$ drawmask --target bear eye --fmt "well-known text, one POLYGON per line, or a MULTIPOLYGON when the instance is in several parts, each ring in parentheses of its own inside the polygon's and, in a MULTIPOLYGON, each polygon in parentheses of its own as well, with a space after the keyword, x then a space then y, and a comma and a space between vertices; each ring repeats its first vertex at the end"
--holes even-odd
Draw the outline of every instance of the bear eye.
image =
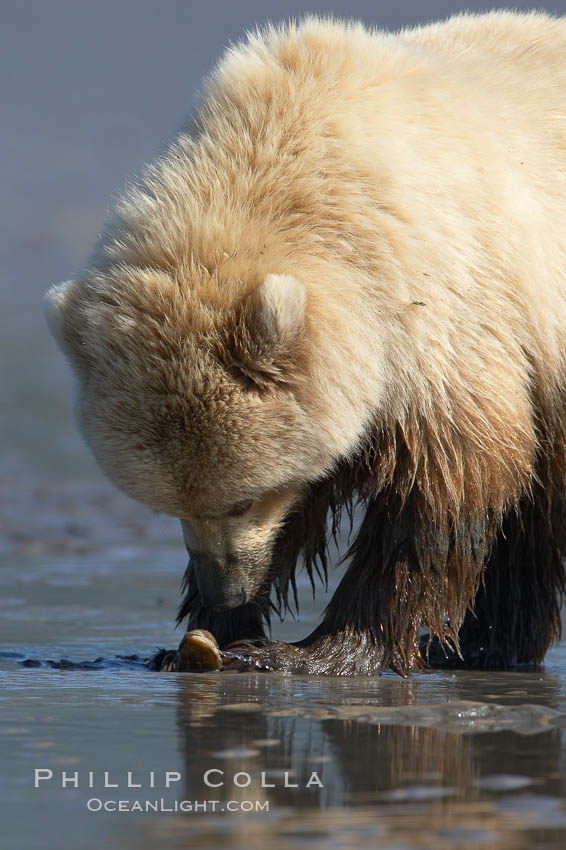
POLYGON ((225 516, 232 517, 237 517, 242 515, 246 513, 251 507, 253 503, 251 499, 236 505, 227 512, 225 516))

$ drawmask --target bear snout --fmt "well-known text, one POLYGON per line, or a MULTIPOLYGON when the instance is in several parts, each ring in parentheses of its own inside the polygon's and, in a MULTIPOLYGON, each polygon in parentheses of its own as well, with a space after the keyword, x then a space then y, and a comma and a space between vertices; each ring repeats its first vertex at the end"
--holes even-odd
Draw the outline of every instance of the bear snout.
POLYGON ((245 604, 250 596, 241 575, 230 570, 230 564, 201 556, 191 555, 191 566, 201 598, 203 606, 214 611, 219 612, 235 608, 245 604))

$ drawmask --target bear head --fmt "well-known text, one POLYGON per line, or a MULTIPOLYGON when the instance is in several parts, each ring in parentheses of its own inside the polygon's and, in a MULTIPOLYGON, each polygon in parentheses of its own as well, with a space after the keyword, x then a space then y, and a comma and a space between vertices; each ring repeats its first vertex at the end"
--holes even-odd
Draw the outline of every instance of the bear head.
POLYGON ((78 380, 75 409, 79 427, 103 471, 125 493, 157 510, 179 518, 203 605, 218 610, 239 606, 271 586, 274 543, 284 523, 299 503, 307 485, 331 469, 334 458, 311 406, 313 391, 306 288, 289 274, 269 273, 245 288, 226 282, 212 286, 206 275, 189 286, 163 270, 121 266, 91 272, 85 279, 52 287, 46 295, 46 312, 52 332, 71 361, 78 380))

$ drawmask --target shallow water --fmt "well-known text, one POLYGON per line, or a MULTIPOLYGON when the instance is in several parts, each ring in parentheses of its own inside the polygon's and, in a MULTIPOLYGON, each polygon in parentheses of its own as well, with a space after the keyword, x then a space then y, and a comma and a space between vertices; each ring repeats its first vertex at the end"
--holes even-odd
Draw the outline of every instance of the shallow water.
MULTIPOLYGON (((451 672, 416 675, 405 681, 391 675, 373 679, 306 678, 267 674, 155 674, 127 660, 90 671, 22 666, 25 658, 43 662, 65 658, 75 663, 132 654, 147 656, 159 645, 175 646, 180 637, 172 625, 185 558, 175 523, 149 514, 101 484, 19 485, 13 480, 2 508, 10 526, 0 556, 0 590, 5 614, 0 629, 0 690, 3 822, 12 850, 42 848, 158 847, 233 848, 276 847, 491 848, 564 847, 566 842, 566 646, 551 651, 544 671, 508 673, 451 672), (25 525, 24 507, 39 506, 34 524, 25 525)), ((273 629, 277 637, 296 638, 309 632, 320 613, 321 601, 313 606, 305 581, 300 584, 305 614, 273 629)))

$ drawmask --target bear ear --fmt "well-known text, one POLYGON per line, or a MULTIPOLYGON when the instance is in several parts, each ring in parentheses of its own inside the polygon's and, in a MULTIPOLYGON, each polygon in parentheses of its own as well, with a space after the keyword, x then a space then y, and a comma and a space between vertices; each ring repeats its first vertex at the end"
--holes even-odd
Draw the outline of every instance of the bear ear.
POLYGON ((244 301, 241 318, 237 325, 234 337, 232 365, 256 385, 264 389, 271 383, 291 384, 297 377, 297 357, 305 331, 306 303, 306 291, 304 285, 290 274, 268 274, 263 281, 244 301))
POLYGON ((57 342, 64 351, 67 348, 64 331, 65 319, 71 301, 71 297, 76 287, 75 281, 67 281, 62 283, 51 286, 43 297, 43 307, 48 326, 52 334, 57 342))
POLYGON ((305 320, 306 292, 302 283, 290 275, 269 274, 259 286, 249 295, 248 314, 251 330, 267 344, 276 347, 292 342, 303 332, 305 320))

